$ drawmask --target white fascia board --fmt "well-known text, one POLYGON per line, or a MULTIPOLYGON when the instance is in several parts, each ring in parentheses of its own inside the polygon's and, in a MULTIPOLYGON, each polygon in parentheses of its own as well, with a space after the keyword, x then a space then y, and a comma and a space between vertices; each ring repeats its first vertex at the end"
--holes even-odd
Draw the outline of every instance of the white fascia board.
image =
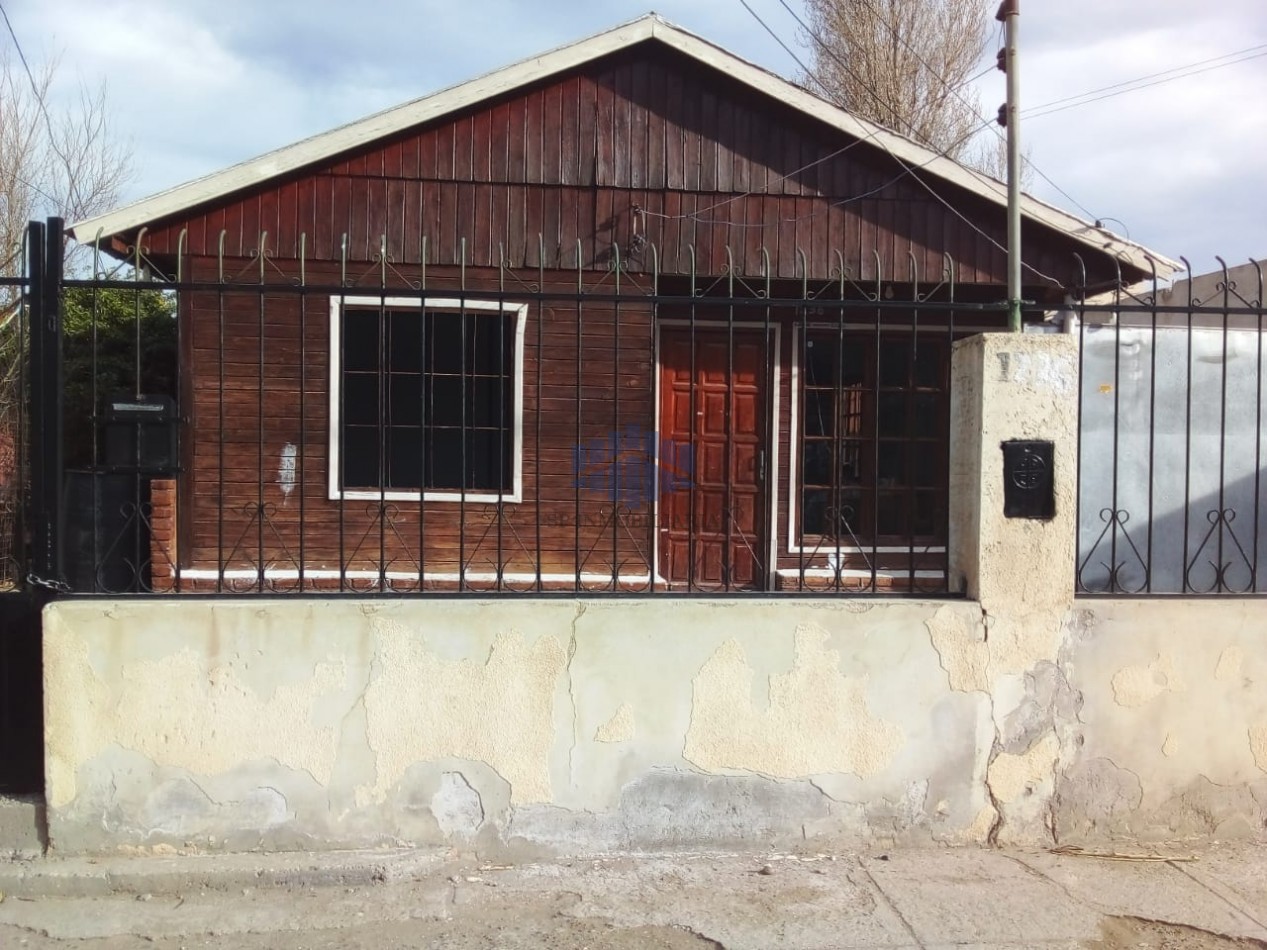
MULTIPOLYGON (((782 78, 650 13, 613 29, 301 141, 107 213, 71 225, 68 232, 81 243, 108 238, 317 163, 559 73, 652 38, 854 138, 869 138, 880 148, 905 163, 973 193, 997 205, 1006 206, 1004 186, 893 131, 857 117, 782 78)), ((1154 263, 1161 278, 1183 269, 1182 265, 1044 202, 1023 195, 1022 210, 1027 217, 1132 266, 1149 271, 1154 263)))

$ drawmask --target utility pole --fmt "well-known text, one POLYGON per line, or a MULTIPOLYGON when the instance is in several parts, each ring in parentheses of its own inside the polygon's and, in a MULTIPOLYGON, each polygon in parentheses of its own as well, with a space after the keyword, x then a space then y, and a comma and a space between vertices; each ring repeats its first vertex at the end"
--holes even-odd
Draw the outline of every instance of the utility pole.
POLYGON ((1020 0, 1002 0, 996 18, 1005 24, 1005 48, 998 63, 1005 73, 1007 101, 1005 107, 1000 110, 1000 123, 1005 125, 1007 136, 1008 210, 1008 239, 1007 254, 1009 327, 1012 332, 1022 332, 1021 297, 1022 289, 1020 184, 1021 178, 1021 164, 1019 105, 1020 93, 1018 27, 1020 0))

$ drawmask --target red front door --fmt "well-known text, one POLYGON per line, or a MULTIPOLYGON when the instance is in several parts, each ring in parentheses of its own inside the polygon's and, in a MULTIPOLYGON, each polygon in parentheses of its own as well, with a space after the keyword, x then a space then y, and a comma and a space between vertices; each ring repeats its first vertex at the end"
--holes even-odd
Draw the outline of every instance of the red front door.
POLYGON ((671 459, 663 462, 659 516, 659 558, 661 575, 673 587, 725 590, 763 589, 767 584, 768 552, 766 544, 764 490, 768 468, 765 336, 759 331, 695 330, 693 337, 688 329, 664 328, 661 335, 660 442, 670 449, 671 459))

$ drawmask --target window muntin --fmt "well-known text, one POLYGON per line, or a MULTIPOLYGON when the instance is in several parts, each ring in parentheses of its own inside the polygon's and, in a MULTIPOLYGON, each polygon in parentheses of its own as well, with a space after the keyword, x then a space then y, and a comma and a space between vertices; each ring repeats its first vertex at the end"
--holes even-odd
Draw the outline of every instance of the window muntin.
POLYGON ((948 352, 945 340, 905 336, 876 342, 874 335, 809 329, 800 352, 797 479, 793 487, 798 512, 792 546, 831 544, 849 547, 885 540, 944 540, 948 469, 948 352))
POLYGON ((522 455, 522 340, 524 307, 490 302, 337 298, 332 303, 332 379, 331 498, 418 498, 420 492, 430 499, 518 500, 522 455))

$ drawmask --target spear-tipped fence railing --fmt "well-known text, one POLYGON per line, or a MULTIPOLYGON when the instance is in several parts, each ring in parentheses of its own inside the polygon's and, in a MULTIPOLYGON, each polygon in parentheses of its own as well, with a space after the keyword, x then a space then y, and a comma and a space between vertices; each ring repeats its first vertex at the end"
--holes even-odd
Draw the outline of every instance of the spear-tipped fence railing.
POLYGON ((1083 594, 1128 595, 1247 595, 1267 593, 1267 532, 1264 525, 1264 447, 1267 437, 1264 415, 1264 284, 1262 264, 1253 261, 1232 269, 1219 257, 1220 270, 1164 288, 1156 276, 1141 286, 1117 285, 1097 294, 1083 283, 1075 293, 1081 345, 1078 591, 1083 594))
POLYGON ((91 276, 61 280, 66 413, 63 560, 55 579, 77 593, 403 593, 944 594, 948 592, 949 345, 960 336, 1004 326, 1005 306, 989 288, 963 288, 948 256, 929 275, 913 255, 901 274, 886 273, 879 253, 852 269, 838 253, 828 276, 812 277, 803 255, 797 279, 774 277, 769 262, 746 271, 730 261, 719 275, 696 272, 693 250, 673 273, 662 270, 653 244, 614 248, 596 262, 538 244, 535 266, 437 260, 395 261, 384 243, 372 261, 315 258, 302 238, 292 260, 274 255, 266 233, 248 257, 190 257, 183 234, 174 255, 150 257, 143 232, 117 265, 97 249, 91 276), (572 255, 571 270, 544 264, 572 255))
MULTIPOLYGON (((66 458, 32 454, 33 467, 63 471, 27 510, 63 518, 23 528, 33 581, 82 593, 676 594, 946 594, 955 587, 948 570, 949 363, 954 339, 1006 325, 998 288, 965 286, 950 258, 888 274, 878 253, 814 277, 801 254, 798 278, 775 277, 766 256, 699 274, 692 249, 665 269, 651 243, 610 249, 599 262, 537 240, 536 255, 477 268, 460 247, 454 259, 395 260, 384 242, 370 262, 313 255, 302 238, 295 258, 278 257, 264 233, 247 257, 188 255, 183 235, 174 254, 151 258, 142 232, 117 264, 96 249, 91 275, 57 279, 66 458)), ((1071 321, 1081 342, 1078 591, 1085 594, 1257 594, 1263 592, 1263 275, 1255 264, 1168 293, 1156 279, 1144 292, 1118 281, 1105 292, 1071 280, 1071 321)), ((4 286, 18 289, 20 320, 43 327, 30 305, 48 311, 32 269, 4 286)), ((47 412, 54 378, 43 372, 37 412, 47 412)))

